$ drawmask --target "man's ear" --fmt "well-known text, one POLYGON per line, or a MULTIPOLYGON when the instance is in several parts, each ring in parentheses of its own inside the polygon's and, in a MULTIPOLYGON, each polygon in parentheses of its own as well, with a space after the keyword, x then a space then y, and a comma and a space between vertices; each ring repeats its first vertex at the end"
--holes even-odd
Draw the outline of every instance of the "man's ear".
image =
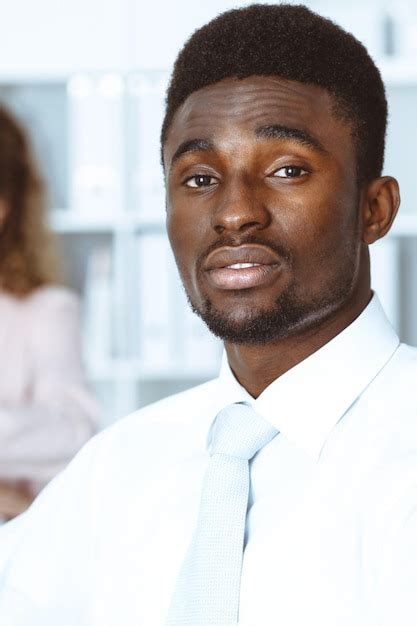
POLYGON ((362 222, 363 226, 362 235, 362 241, 368 245, 383 237, 390 229, 397 213, 400 203, 400 195, 398 182, 395 178, 388 176, 384 176, 373 180, 365 189, 362 194, 362 222))

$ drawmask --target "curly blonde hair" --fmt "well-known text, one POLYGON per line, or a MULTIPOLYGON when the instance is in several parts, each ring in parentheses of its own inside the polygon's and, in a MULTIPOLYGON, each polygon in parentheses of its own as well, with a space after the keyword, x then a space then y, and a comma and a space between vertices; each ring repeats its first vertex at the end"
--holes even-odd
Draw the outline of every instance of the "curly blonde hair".
POLYGON ((32 154, 29 138, 23 128, 4 107, 0 105, 0 199, 5 207, 5 219, 0 231, 0 289, 22 298, 29 294, 35 289, 46 284, 61 282, 60 262, 57 254, 55 238, 47 225, 47 206, 45 185, 39 173, 32 154))

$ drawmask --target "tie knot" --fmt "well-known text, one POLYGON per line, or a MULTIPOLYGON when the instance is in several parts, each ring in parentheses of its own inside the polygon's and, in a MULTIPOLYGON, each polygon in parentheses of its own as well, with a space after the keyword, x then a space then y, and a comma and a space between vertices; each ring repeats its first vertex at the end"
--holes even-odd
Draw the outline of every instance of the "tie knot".
POLYGON ((222 454, 238 458, 249 460, 263 447, 273 439, 279 431, 254 411, 248 404, 236 403, 228 406, 221 410, 216 417, 210 432, 211 437, 209 445, 209 451, 210 455, 217 454, 222 454))

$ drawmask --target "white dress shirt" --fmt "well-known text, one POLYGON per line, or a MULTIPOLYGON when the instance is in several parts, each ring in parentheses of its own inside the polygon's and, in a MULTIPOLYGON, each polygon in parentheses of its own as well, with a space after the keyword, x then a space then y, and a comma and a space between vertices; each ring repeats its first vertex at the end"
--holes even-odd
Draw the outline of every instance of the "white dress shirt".
POLYGON ((66 470, 45 489, 29 511, 0 530, 0 622, 12 626, 163 626, 175 582, 196 523, 202 481, 208 461, 206 443, 216 412, 231 402, 247 400, 281 432, 251 462, 251 491, 241 585, 239 626, 416 626, 417 618, 417 350, 401 344, 386 318, 375 295, 365 311, 338 336, 271 384, 255 401, 237 382, 225 361, 218 379, 156 403, 129 416, 88 443, 66 470))
POLYGON ((0 292, 0 480, 28 479, 36 492, 62 469, 97 429, 98 417, 97 405, 86 385, 81 356, 80 301, 74 293, 63 287, 47 286, 37 289, 25 298, 17 298, 8 293, 0 292))

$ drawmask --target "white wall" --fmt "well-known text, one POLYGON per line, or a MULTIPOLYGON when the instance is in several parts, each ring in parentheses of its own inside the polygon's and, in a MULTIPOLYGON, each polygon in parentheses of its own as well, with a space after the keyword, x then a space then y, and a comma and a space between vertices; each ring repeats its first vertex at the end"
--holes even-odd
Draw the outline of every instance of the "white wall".
POLYGON ((38 74, 68 73, 82 68, 87 70, 106 69, 123 69, 127 67, 129 56, 129 39, 128 35, 130 20, 130 0, 0 0, 0 42, 0 74, 4 76, 19 74, 28 76, 38 74))
MULTIPOLYGON (((0 75, 4 76, 20 74, 24 76, 66 74, 79 70, 138 69, 164 69, 171 66, 179 49, 194 30, 222 11, 252 3, 247 1, 213 0, 209 3, 192 0, 152 0, 146 3, 141 0, 26 0, 0 0, 1 34, 0 75)), ((366 3, 351 0, 349 6, 356 4, 357 19, 350 19, 351 11, 346 11, 347 3, 327 0, 308 0, 304 3, 339 21, 367 43, 371 50, 377 52, 379 44, 375 39, 373 13, 379 0, 370 0, 366 3)))

